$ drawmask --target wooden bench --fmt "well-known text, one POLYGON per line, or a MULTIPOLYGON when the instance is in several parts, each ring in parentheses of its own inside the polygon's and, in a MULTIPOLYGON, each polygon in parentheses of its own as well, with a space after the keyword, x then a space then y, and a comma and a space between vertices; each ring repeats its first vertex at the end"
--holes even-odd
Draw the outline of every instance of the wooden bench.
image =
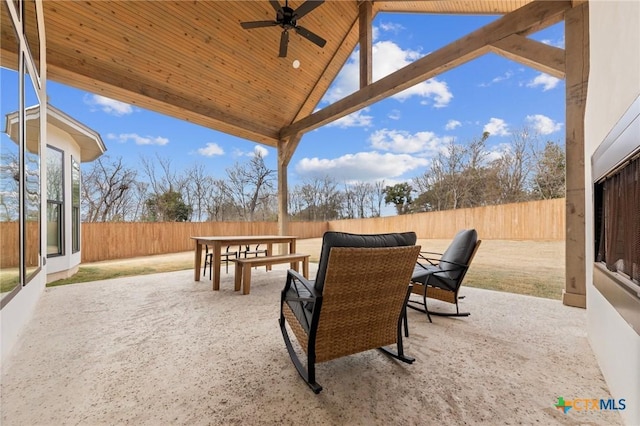
POLYGON ((290 263, 293 270, 298 271, 298 264, 302 261, 302 273, 305 278, 308 278, 309 272, 309 254, 304 254, 293 253, 287 254, 246 258, 242 258, 234 259, 235 265, 235 291, 239 291, 242 286, 242 294, 249 294, 251 282, 251 269, 255 266, 271 266, 275 264, 290 263))

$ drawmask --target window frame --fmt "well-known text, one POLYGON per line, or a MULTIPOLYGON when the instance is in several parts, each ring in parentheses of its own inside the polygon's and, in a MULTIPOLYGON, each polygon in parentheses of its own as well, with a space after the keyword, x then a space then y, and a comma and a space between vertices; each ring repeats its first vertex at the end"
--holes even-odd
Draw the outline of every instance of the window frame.
POLYGON ((61 149, 47 144, 47 154, 45 158, 47 165, 47 210, 46 214, 47 220, 47 245, 47 258, 56 257, 65 255, 65 203, 65 185, 66 181, 65 164, 65 152, 61 149), (49 155, 49 150, 59 152, 60 166, 60 186, 58 187, 60 198, 55 200, 50 197, 49 189, 51 184, 51 173, 49 169, 49 162, 53 156, 49 155), (49 250, 50 245, 49 236, 49 228, 50 207, 56 207, 57 213, 56 223, 57 245, 57 251, 50 253, 49 250))

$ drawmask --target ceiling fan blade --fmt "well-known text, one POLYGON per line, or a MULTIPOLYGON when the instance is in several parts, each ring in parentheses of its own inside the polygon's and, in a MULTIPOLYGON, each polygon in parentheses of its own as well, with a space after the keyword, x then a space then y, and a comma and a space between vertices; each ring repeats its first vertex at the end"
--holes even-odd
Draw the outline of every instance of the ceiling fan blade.
POLYGON ((242 28, 247 29, 259 28, 266 27, 276 26, 279 24, 275 21, 254 21, 250 22, 241 22, 241 24, 242 28))
POLYGON ((294 13, 296 15, 296 19, 300 19, 301 18, 319 6, 325 1, 323 0, 308 0, 295 10, 294 13))
POLYGON ((300 35, 306 38, 320 47, 324 47, 326 43, 326 40, 325 40, 319 36, 305 28, 300 26, 296 26, 295 29, 299 35, 300 35))
POLYGON ((278 1, 276 0, 269 0, 269 2, 272 6, 276 12, 277 13, 280 11, 281 7, 278 1))
POLYGON ((280 43, 279 53, 279 57, 286 57, 287 55, 287 51, 289 38, 289 34, 288 31, 283 31, 281 36, 280 43))

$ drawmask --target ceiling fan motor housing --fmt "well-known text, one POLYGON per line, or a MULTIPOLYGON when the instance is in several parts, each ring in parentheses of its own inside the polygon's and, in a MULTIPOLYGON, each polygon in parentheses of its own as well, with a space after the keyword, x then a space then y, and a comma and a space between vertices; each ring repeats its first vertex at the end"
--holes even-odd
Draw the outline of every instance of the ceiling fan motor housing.
POLYGON ((283 6, 277 13, 277 20, 284 29, 290 29, 295 28, 297 24, 296 20, 296 16, 294 10, 287 6, 283 6))

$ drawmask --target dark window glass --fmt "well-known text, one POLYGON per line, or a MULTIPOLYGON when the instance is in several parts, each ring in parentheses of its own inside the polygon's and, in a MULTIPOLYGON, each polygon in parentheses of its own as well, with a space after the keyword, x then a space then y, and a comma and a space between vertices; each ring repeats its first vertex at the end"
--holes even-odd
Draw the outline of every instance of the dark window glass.
POLYGON ((640 158, 636 158, 630 161, 621 169, 597 184, 595 192, 596 210, 597 261, 604 262, 610 271, 619 273, 636 283, 640 285, 640 158))
POLYGON ((78 252, 80 249, 80 164, 72 158, 72 252, 78 252))
POLYGON ((63 248, 63 237, 64 233, 63 224, 63 205, 64 179, 63 152, 57 149, 51 147, 47 147, 46 163, 47 169, 47 255, 61 255, 64 253, 63 248))

